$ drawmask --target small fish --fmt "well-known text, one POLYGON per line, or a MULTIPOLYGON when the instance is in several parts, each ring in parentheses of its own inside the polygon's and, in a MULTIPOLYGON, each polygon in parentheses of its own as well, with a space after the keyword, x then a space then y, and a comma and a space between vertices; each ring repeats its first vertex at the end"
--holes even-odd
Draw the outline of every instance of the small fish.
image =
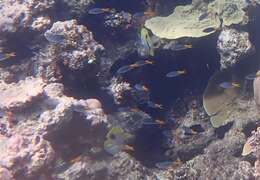
POLYGON ((88 13, 89 14, 98 15, 96 14, 110 13, 115 13, 115 10, 110 8, 93 8, 89 10, 88 13))
POLYGON ((118 69, 116 73, 119 74, 123 74, 132 70, 135 68, 136 68, 136 66, 130 65, 125 65, 127 66, 122 66, 122 67, 118 69))
POLYGON ((137 84, 133 87, 139 91, 144 91, 148 92, 149 90, 145 85, 141 84, 137 84))
POLYGON ((183 126, 182 129, 185 135, 194 135, 199 134, 197 132, 190 128, 185 126, 183 126))
POLYGON ((135 65, 140 66, 149 65, 153 65, 154 63, 154 61, 149 60, 146 60, 142 61, 138 61, 134 63, 135 65))
POLYGON ((4 61, 11 58, 16 56, 17 55, 13 52, 9 53, 6 53, 0 52, 0 62, 3 61, 4 61))
POLYGON ((159 162, 155 164, 156 167, 160 169, 167 169, 174 163, 171 161, 166 161, 162 162, 159 162))
POLYGON ((70 160, 70 163, 73 164, 77 162, 80 162, 82 159, 82 155, 80 155, 70 160))
POLYGON ((198 19, 200 20, 198 21, 201 21, 208 17, 209 13, 208 12, 204 12, 206 13, 201 14, 198 19))
POLYGON ((155 12, 150 11, 146 11, 144 12, 140 12, 134 13, 132 17, 135 19, 138 19, 144 17, 142 16, 146 16, 150 17, 155 16, 155 12))
POLYGON ((163 121, 158 119, 154 121, 156 122, 154 123, 161 125, 165 125, 167 124, 163 121))
POLYGON ((163 109, 163 108, 162 104, 158 104, 151 101, 148 101, 147 103, 148 107, 156 109, 163 109))
POLYGON ((157 119, 153 121, 150 119, 148 120, 147 120, 142 124, 149 125, 157 125, 162 126, 167 124, 162 120, 157 119))
POLYGON ((143 17, 144 15, 145 17, 145 13, 143 12, 136 12, 138 13, 134 13, 132 17, 135 19, 138 19, 143 17))
POLYGON ((177 44, 173 47, 175 48, 172 48, 172 50, 177 51, 188 49, 192 48, 193 46, 190 44, 177 44))
POLYGON ((179 70, 177 71, 172 71, 166 74, 166 77, 170 78, 179 76, 185 74, 186 74, 186 70, 179 70))
POLYGON ((133 147, 129 145, 127 145, 127 144, 123 146, 122 150, 129 152, 130 150, 130 152, 134 152, 135 151, 133 147))
POLYGON ((210 27, 205 29, 202 31, 205 33, 210 33, 217 30, 215 27, 210 27))
POLYGON ((240 84, 235 82, 223 82, 219 84, 219 87, 226 89, 231 88, 239 88, 240 86, 240 84))

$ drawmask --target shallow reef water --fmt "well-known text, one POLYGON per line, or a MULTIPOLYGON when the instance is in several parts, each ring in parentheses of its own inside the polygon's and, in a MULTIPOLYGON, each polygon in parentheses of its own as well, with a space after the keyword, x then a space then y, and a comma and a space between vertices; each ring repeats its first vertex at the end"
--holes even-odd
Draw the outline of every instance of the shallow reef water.
POLYGON ((260 0, 85 0, 0 0, 0 173, 0 180, 146 180, 196 180, 212 179, 225 180, 251 180, 260 178, 260 138, 259 134, 260 118, 260 0))

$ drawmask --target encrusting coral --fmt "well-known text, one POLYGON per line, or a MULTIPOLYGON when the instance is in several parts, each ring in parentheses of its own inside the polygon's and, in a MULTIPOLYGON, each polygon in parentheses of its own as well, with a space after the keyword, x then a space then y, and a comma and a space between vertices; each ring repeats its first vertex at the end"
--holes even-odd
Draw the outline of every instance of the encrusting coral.
POLYGON ((247 4, 242 0, 237 1, 225 0, 218 0, 211 2, 208 4, 201 0, 193 0, 192 4, 183 6, 177 6, 174 10, 172 14, 166 17, 155 17, 150 19, 145 22, 145 27, 151 30, 153 34, 161 38, 172 39, 177 39, 185 37, 189 37, 196 38, 205 36, 215 32, 220 28, 225 26, 229 26, 235 24, 247 24, 247 17, 246 12, 242 9, 246 8, 247 4))

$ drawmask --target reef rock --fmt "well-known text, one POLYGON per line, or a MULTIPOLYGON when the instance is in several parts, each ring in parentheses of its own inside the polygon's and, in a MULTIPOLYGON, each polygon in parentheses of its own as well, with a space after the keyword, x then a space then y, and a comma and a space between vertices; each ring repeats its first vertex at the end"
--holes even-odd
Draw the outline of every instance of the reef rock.
POLYGON ((252 44, 249 39, 249 33, 245 32, 238 31, 234 29, 225 29, 220 33, 217 44, 217 48, 221 58, 220 62, 221 66, 221 69, 226 69, 226 68, 234 66, 236 64, 244 57, 254 50, 254 46, 252 44))
POLYGON ((233 24, 247 24, 246 12, 242 10, 248 5, 242 0, 237 1, 221 0, 216 0, 208 4, 203 1, 193 0, 191 5, 181 6, 177 6, 172 14, 166 17, 155 17, 150 19, 145 22, 145 27, 149 29, 157 36, 161 38, 172 39, 177 39, 185 37, 192 37, 196 38, 205 36, 215 32, 219 27, 229 26, 233 24))
POLYGON ((13 176, 9 170, 4 167, 1 167, 0 165, 0 179, 3 180, 14 180, 13 176))
POLYGON ((26 137, 18 135, 15 135, 9 138, 1 137, 0 141, 1 147, 0 162, 0 166, 4 167, 11 171, 17 178, 33 177, 34 173, 47 166, 54 160, 54 155, 55 155, 54 151, 48 142, 39 136, 26 137))
POLYGON ((1 13, 0 22, 0 32, 12 32, 23 31, 29 28, 33 29, 34 30, 42 30, 48 26, 50 22, 50 17, 46 16, 46 12, 48 12, 53 6, 54 8, 54 0, 4 0, 0 2, 0 15, 1 13))
POLYGON ((78 100, 62 95, 61 94, 63 87, 61 84, 56 83, 52 83, 45 87, 45 93, 49 98, 45 102, 49 106, 53 107, 53 108, 42 113, 39 118, 40 123, 39 128, 43 133, 44 136, 50 136, 54 133, 61 129, 66 124, 73 120, 73 114, 76 113, 81 114, 85 117, 85 121, 90 123, 93 126, 98 124, 107 122, 107 118, 102 109, 101 103, 97 99, 78 100), (59 92, 55 90, 60 88, 59 92), (55 96, 58 92, 59 96, 55 96))
POLYGON ((81 15, 86 12, 86 10, 90 5, 94 3, 94 0, 62 0, 62 2, 68 6, 71 14, 81 15))
POLYGON ((113 77, 115 78, 112 78, 110 82, 110 86, 108 87, 107 88, 110 95, 111 93, 112 97, 113 95, 114 101, 116 104, 121 104, 124 98, 127 94, 131 94, 130 93, 131 88, 129 83, 121 81, 119 78, 113 77))
POLYGON ((156 178, 151 171, 143 166, 138 162, 131 157, 126 153, 121 151, 109 165, 108 170, 109 168, 109 179, 116 179, 120 180, 129 179, 148 179, 155 180, 156 178))
MULTIPOLYGON (((95 134, 99 131, 105 132, 104 128, 100 130, 99 125, 106 124, 107 118, 103 111, 101 103, 96 99, 77 100, 71 97, 65 96, 63 92, 63 84, 53 83, 43 86, 42 80, 38 78, 29 78, 24 80, 22 85, 20 86, 20 82, 16 84, 10 84, 8 87, 10 92, 14 86, 17 92, 24 92, 18 96, 13 94, 7 96, 14 99, 5 102, 4 107, 18 108, 27 107, 28 102, 34 104, 29 108, 24 108, 23 111, 16 111, 10 115, 1 112, 0 123, 0 144, 1 148, 0 159, 0 168, 5 167, 8 171, 3 172, 5 176, 13 175, 16 179, 27 178, 31 178, 43 173, 42 170, 46 168, 48 169, 50 164, 55 160, 57 148, 56 150, 51 144, 56 146, 63 147, 62 143, 59 143, 60 139, 60 135, 64 129, 73 132, 78 132, 71 129, 71 127, 76 123, 80 122, 81 126, 85 126, 84 132, 91 134, 88 138, 87 136, 88 146, 92 147, 92 143, 96 141, 100 141, 100 137, 95 134), (33 96, 29 96, 36 88, 43 98, 36 99, 31 97, 38 95, 38 93, 33 94, 33 96), (21 100, 18 98, 26 96, 21 100), (26 84, 30 81, 30 86, 26 84), (17 97, 16 101, 13 97, 17 97)), ((74 137, 74 141, 77 142, 80 135, 74 137)), ((73 148, 69 149, 69 151, 67 146, 66 152, 73 150, 73 148)), ((63 138, 64 148, 65 146, 66 142, 63 138)))
POLYGON ((254 81, 254 86, 253 84, 254 88, 254 98, 257 105, 260 106, 260 77, 257 77, 254 81))
POLYGON ((21 109, 26 107, 31 104, 38 98, 43 94, 43 88, 45 84, 40 78, 37 78, 29 77, 24 80, 19 81, 18 83, 14 83, 8 84, 1 82, 0 89, 1 102, 0 103, 0 109, 4 110, 8 110, 12 109, 21 110, 21 109))
POLYGON ((86 27, 82 25, 78 25, 76 20, 70 20, 62 22, 60 21, 54 23, 51 29, 47 30, 44 35, 49 42, 53 44, 54 47, 49 47, 54 49, 54 55, 55 55, 53 59, 57 59, 63 63, 64 65, 72 70, 80 70, 85 68, 91 64, 98 63, 96 60, 96 53, 98 50, 102 50, 105 48, 94 40, 93 35, 86 27))

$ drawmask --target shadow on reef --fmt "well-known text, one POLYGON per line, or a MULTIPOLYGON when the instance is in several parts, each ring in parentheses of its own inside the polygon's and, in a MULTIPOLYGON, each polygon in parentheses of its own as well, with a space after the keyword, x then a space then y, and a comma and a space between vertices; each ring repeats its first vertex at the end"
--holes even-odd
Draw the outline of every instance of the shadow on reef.
POLYGON ((137 132, 136 137, 134 148, 135 148, 135 153, 132 155, 141 162, 144 166, 149 167, 154 167, 155 163, 162 161, 164 161, 165 158, 164 153, 166 149, 162 147, 163 139, 164 138, 161 130, 158 126, 154 125, 155 126, 145 126, 143 127, 137 132))

